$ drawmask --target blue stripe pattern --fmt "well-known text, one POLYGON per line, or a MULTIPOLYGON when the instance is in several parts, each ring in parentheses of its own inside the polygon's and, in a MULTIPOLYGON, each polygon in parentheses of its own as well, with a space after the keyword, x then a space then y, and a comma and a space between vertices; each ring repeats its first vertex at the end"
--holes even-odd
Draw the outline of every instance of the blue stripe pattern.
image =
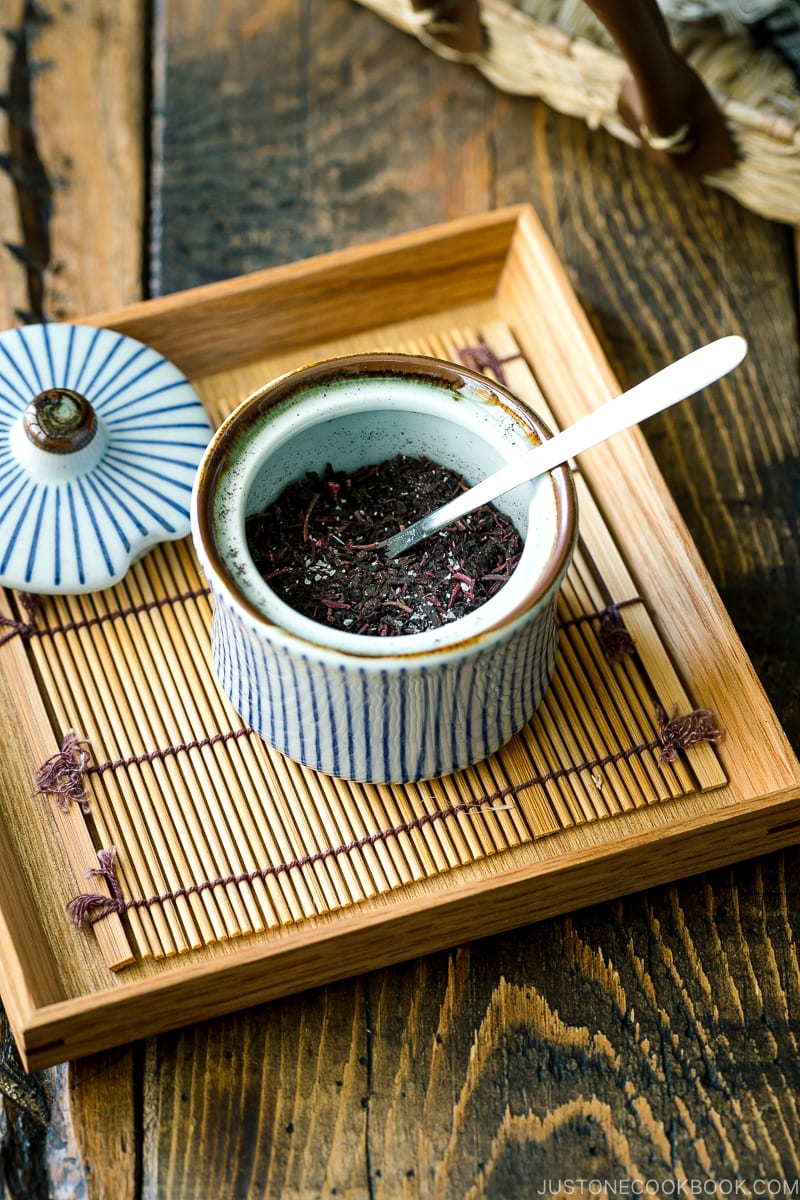
POLYGON ((231 605, 225 595, 215 593, 212 644, 214 665, 224 691, 245 722, 284 755, 329 775, 372 783, 413 782, 448 774, 488 757, 508 741, 532 717, 550 683, 558 650, 554 596, 523 623, 497 636, 490 646, 468 645, 459 651, 435 654, 427 664, 388 666, 379 659, 328 662, 314 656, 311 647, 301 654, 285 645, 278 630, 273 637, 231 605))
POLYGON ((136 557, 155 542, 188 536, 190 528, 190 499, 195 473, 213 429, 194 388, 176 367, 150 347, 109 329, 53 323, 27 326, 0 333, 0 485, 4 499, 0 512, 0 584, 40 593, 92 591, 118 581, 136 557), (22 415, 29 401, 41 391, 64 386, 82 393, 94 409, 102 435, 77 455, 48 455, 29 446, 21 431, 22 415))

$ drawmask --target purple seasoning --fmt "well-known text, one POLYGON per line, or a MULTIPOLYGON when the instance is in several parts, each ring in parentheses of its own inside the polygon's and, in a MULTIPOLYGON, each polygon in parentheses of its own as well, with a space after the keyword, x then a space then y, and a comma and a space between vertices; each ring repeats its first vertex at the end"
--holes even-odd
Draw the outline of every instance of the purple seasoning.
POLYGON ((427 459, 399 455, 392 459, 348 473, 327 468, 321 476, 314 471, 288 486, 266 510, 246 520, 247 543, 257 569, 280 598, 303 615, 342 630, 364 635, 391 636, 418 633, 454 621, 482 605, 503 586, 518 563, 523 541, 510 519, 492 505, 482 506, 393 560, 383 556, 376 544, 447 501, 466 486, 455 473, 427 459))

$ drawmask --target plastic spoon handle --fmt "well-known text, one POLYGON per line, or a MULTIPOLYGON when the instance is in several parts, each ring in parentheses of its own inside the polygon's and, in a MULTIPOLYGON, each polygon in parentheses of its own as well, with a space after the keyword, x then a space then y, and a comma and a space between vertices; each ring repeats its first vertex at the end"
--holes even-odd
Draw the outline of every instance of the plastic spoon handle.
POLYGON ((380 546, 388 557, 396 557, 441 528, 519 485, 552 470, 575 456, 695 393, 724 376, 742 361, 748 351, 745 339, 737 335, 729 335, 693 351, 612 400, 448 502, 384 541, 380 546))

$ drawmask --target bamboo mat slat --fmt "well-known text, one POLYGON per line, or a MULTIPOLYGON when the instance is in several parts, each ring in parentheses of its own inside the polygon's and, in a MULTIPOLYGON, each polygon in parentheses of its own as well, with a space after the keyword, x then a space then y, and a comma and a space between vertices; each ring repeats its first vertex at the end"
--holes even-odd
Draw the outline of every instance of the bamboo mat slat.
MULTIPOLYGON (((95 849, 116 846, 118 874, 125 898, 170 897, 127 912, 124 919, 131 955, 120 954, 119 945, 104 950, 108 967, 119 968, 129 958, 160 959, 348 908, 569 828, 611 819, 624 812, 722 786, 727 780, 712 746, 700 745, 671 764, 659 763, 656 706, 686 712, 692 706, 642 597, 637 595, 630 570, 578 471, 581 541, 558 603, 560 653, 552 685, 532 722, 493 757, 451 777, 401 787, 377 786, 329 779, 284 758, 246 729, 218 688, 210 657, 211 604, 189 541, 159 546, 133 567, 124 581, 100 595, 43 599, 28 651, 59 723, 88 741, 93 758, 87 777, 89 811, 84 819, 95 849), (597 632, 608 605, 614 605, 635 643, 618 661, 609 661, 597 632)), ((508 324, 499 320, 418 337, 394 348, 460 360, 496 375, 555 428, 557 424, 508 324)))

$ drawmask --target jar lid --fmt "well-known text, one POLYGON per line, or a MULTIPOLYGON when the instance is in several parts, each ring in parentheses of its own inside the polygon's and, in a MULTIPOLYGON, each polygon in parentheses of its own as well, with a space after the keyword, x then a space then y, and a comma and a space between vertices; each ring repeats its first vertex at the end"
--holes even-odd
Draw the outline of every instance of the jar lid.
POLYGON ((182 372, 148 345, 109 329, 58 323, 23 326, 0 333, 0 585, 39 594, 74 594, 102 589, 119 581, 134 561, 156 543, 186 537, 190 530, 190 498, 196 470, 213 428, 199 397, 182 372))

